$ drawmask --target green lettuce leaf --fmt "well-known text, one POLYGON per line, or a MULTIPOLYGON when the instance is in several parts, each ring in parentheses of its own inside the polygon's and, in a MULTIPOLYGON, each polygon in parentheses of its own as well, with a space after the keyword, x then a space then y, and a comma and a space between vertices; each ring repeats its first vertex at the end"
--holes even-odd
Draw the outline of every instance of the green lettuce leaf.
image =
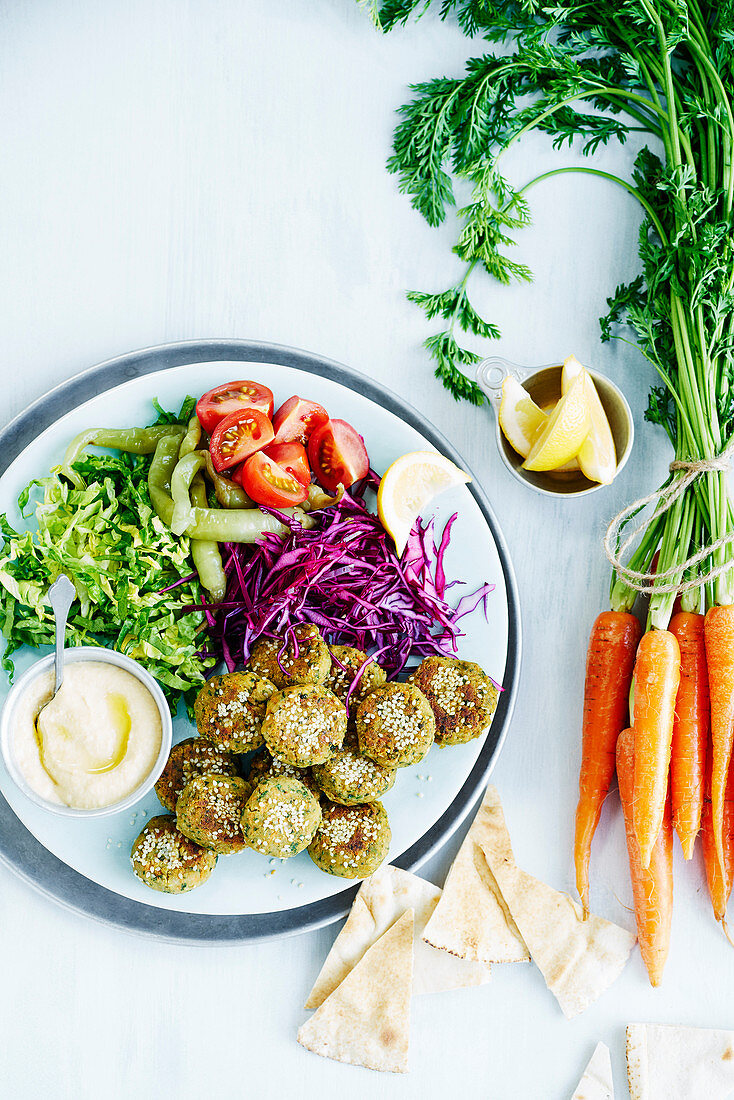
POLYGON ((159 519, 151 506, 147 484, 149 456, 86 454, 73 468, 83 477, 84 487, 78 490, 57 472, 31 483, 19 497, 20 508, 35 519, 35 529, 15 532, 5 516, 0 516, 0 626, 7 645, 1 664, 12 680, 14 668, 12 656, 22 645, 34 647, 54 644, 54 623, 47 597, 48 589, 62 571, 72 579, 78 595, 70 614, 67 635, 68 645, 96 644, 111 647, 139 661, 159 681, 174 712, 181 692, 190 696, 205 679, 207 665, 197 653, 204 645, 202 611, 186 609, 200 603, 201 591, 190 555, 189 539, 175 537, 159 519))

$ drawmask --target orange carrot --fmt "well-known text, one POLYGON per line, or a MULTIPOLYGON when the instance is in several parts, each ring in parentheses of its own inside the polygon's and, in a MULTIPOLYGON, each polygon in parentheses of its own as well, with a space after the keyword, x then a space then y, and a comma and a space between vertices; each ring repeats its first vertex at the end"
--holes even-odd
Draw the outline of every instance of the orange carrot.
POLYGON ((680 650, 676 636, 666 630, 653 629, 644 635, 638 648, 634 674, 633 726, 634 730, 634 792, 633 823, 640 850, 641 866, 647 868, 663 820, 668 784, 675 705, 680 679, 680 650))
POLYGON ((702 843, 707 881, 715 918, 726 928, 726 915, 727 905, 734 881, 734 787, 730 773, 724 808, 724 855, 725 859, 724 872, 722 876, 714 840, 711 806, 710 800, 705 801, 702 813, 702 843))
POLYGON ((670 621, 669 630, 678 640, 681 657, 680 681, 675 708, 670 772, 673 821, 686 861, 692 857, 695 839, 699 829, 704 798, 706 757, 710 726, 710 711, 708 677, 704 637, 704 616, 697 613, 678 612, 670 621))
POLYGON ((711 782, 712 824, 714 842, 721 875, 725 878, 724 827, 724 805, 727 779, 734 737, 734 605, 710 607, 705 618, 705 642, 708 670, 711 710, 712 767, 711 782))
POLYGON ((664 801, 664 812, 660 830, 653 846, 648 867, 644 869, 633 823, 634 778, 635 774, 635 736, 632 729, 627 729, 618 738, 616 755, 618 782, 625 823, 636 923, 641 954, 653 986, 659 985, 669 950, 673 900, 673 835, 671 809, 669 796, 664 801))
POLYGON ((616 739, 628 721, 628 698, 636 650, 642 633, 640 623, 633 614, 608 611, 598 615, 592 630, 587 655, 583 716, 582 747, 582 761, 579 779, 579 799, 576 815, 574 855, 577 887, 585 914, 589 913, 589 868, 591 843, 600 818, 603 802, 614 774, 616 739))
POLYGON ((709 742, 706 758, 705 798, 702 814, 701 836, 707 882, 715 917, 722 925, 726 935, 729 936, 726 921, 727 904, 734 884, 734 767, 729 769, 725 791, 723 829, 724 851, 724 874, 719 863, 714 837, 711 800, 712 748, 709 742))

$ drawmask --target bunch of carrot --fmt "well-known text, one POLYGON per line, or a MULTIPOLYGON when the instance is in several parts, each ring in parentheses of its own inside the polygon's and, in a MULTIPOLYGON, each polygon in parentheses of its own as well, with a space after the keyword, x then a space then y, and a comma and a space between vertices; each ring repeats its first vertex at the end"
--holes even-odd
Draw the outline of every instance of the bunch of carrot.
POLYGON ((696 611, 675 610, 666 630, 654 627, 643 634, 639 620, 628 610, 600 613, 592 630, 587 657, 583 723, 583 743, 574 853, 577 884, 585 914, 589 912, 589 868, 591 844, 615 770, 624 816, 639 944, 653 986, 660 983, 669 948, 673 893, 673 830, 677 833, 686 861, 692 858, 696 837, 701 830, 704 862, 715 917, 726 928, 726 910, 734 876, 734 768, 731 761, 734 736, 734 605, 712 606, 704 615, 696 611))

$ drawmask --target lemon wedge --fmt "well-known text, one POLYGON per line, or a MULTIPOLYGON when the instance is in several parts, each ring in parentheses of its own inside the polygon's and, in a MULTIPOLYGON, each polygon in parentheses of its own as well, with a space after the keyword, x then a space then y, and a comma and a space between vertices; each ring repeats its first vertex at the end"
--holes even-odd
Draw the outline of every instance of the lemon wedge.
POLYGON ((577 457, 574 457, 568 462, 557 468, 548 472, 553 475, 568 475, 580 472, 580 468, 577 457))
POLYGON ((589 393, 584 372, 573 381, 548 418, 545 426, 536 438, 522 467, 532 471, 556 470, 574 458, 578 453, 590 430, 591 422, 589 393))
POLYGON ((502 394, 498 417, 501 430, 512 447, 524 458, 528 456, 534 440, 548 420, 546 413, 537 406, 523 386, 514 378, 509 376, 503 381, 502 394))
POLYGON ((579 466, 584 475, 591 480, 605 484, 611 483, 614 478, 617 467, 617 459, 614 441, 607 417, 592 378, 579 361, 573 356, 569 356, 564 362, 561 381, 562 394, 568 393, 576 380, 583 376, 586 382, 591 425, 586 439, 580 447, 577 458, 579 466))
POLYGON ((404 455, 393 463, 382 477, 377 496, 378 515, 383 526, 394 540, 398 554, 402 553, 416 518, 435 496, 448 489, 471 481, 470 476, 441 454, 427 451, 416 451, 404 455))

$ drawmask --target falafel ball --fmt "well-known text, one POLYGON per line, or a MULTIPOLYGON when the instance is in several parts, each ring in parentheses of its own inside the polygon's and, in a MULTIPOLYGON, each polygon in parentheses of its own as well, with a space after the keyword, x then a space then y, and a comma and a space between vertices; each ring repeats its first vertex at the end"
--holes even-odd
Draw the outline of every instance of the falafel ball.
POLYGON ((331 658, 331 668, 326 685, 346 706, 347 696, 357 674, 362 670, 359 680, 349 699, 349 714, 354 717, 360 701, 375 688, 385 683, 386 674, 376 661, 372 660, 367 664, 368 658, 366 653, 356 648, 349 646, 333 645, 329 647, 331 658))
POLYGON ((156 794, 166 810, 175 813, 177 801, 183 789, 195 776, 207 774, 233 775, 237 773, 236 762, 229 753, 224 752, 203 738, 188 738, 173 746, 164 769, 155 785, 156 794))
POLYGON ((177 804, 177 822, 179 830, 191 840, 202 847, 223 855, 241 851, 246 846, 241 828, 241 819, 247 799, 248 787, 243 779, 233 776, 201 775, 191 780, 182 791, 177 804))
POLYGON ((322 802, 322 820, 308 851, 315 864, 323 871, 344 878, 364 878, 374 873, 387 856, 391 839, 391 832, 387 814, 380 801, 346 807, 330 802, 322 802))
POLYGON ((147 886, 160 892, 175 894, 186 892, 201 886, 208 879, 217 863, 217 854, 194 843, 177 828, 175 816, 169 815, 160 815, 149 820, 133 843, 131 854, 131 861, 134 873, 147 886))
POLYGON ((348 733, 343 746, 334 752, 330 758, 323 764, 315 766, 312 770, 313 779, 321 790, 331 801, 344 805, 354 805, 376 801, 395 784, 396 769, 383 767, 361 753, 356 735, 348 733))
POLYGON ((375 689, 359 704, 356 720, 360 749, 362 753, 383 767, 390 768, 405 767, 419 762, 425 757, 434 741, 435 721, 429 702, 418 687, 412 684, 391 682, 375 689))
POLYGON ((292 777, 279 776, 261 780, 248 800, 243 813, 241 822, 244 839, 249 847, 265 855, 281 858, 288 858, 296 855, 308 847, 321 821, 321 811, 319 802, 302 782, 292 777))
POLYGON ((246 781, 252 792, 261 780, 273 777, 288 777, 296 779, 303 783, 316 798, 320 797, 320 792, 311 772, 310 768, 297 768, 272 755, 267 747, 262 747, 252 758, 246 781))
POLYGON ((316 626, 304 623, 296 626, 284 638, 259 638, 252 647, 247 667, 258 675, 271 681, 279 689, 306 684, 325 684, 331 667, 331 659, 328 647, 322 638, 316 626))
POLYGON ((425 695, 433 711, 436 724, 435 742, 442 745, 453 745, 466 743, 486 733, 491 723, 498 701, 498 689, 478 664, 440 656, 426 657, 410 678, 410 682, 416 685, 425 695))
POLYGON ((314 684, 305 684, 300 686, 288 688, 273 695, 268 703, 262 731, 267 746, 272 754, 295 767, 302 768, 325 762, 334 750, 342 746, 347 726, 347 715, 344 707, 333 693, 323 686, 314 684))
POLYGON ((194 706, 197 729, 201 737, 205 738, 222 751, 237 753, 245 753, 257 748, 263 743, 261 728, 267 702, 276 689, 272 683, 248 670, 211 677, 198 693, 194 706))

